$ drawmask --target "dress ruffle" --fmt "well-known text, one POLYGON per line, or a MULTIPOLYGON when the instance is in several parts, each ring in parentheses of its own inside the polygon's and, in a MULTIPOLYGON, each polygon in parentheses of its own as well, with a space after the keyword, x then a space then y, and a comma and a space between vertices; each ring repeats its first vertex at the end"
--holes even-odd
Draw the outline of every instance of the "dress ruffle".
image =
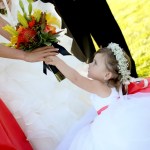
MULTIPOLYGON (((35 150, 39 150, 43 149, 46 150, 45 146, 49 147, 53 150, 58 143, 63 137, 67 131, 86 111, 90 107, 89 94, 80 89, 72 84, 66 79, 60 82, 58 82, 54 75, 50 71, 46 76, 42 71, 42 62, 36 63, 29 63, 17 60, 5 59, 4 63, 3 62, 4 59, 0 59, 0 64, 6 66, 1 72, 0 85, 0 96, 4 101, 21 126, 27 137, 33 146, 35 150)), ((73 65, 72 61, 76 64, 75 68, 81 69, 81 65, 85 66, 72 56, 67 56, 63 59, 67 59, 68 64, 73 65)), ((82 71, 83 73, 84 68, 83 66, 82 71)))
POLYGON ((150 132, 149 128, 150 122, 150 93, 136 93, 128 96, 122 99, 116 101, 110 104, 108 108, 99 115, 93 115, 93 120, 87 123, 87 118, 94 114, 94 109, 89 113, 86 118, 80 121, 71 131, 72 134, 69 133, 67 137, 62 141, 57 150, 79 150, 77 149, 84 150, 98 150, 149 150, 150 144, 150 132), (68 137, 72 137, 70 141, 68 137))
MULTIPOLYGON (((25 62, 21 60, 17 60, 2 58, 0 58, 0 96, 3 100, 12 113, 23 130, 26 136, 32 145, 35 150, 54 150, 58 144, 62 139, 71 126, 75 124, 91 105, 89 98, 89 94, 75 86, 66 79, 60 82, 59 83, 54 75, 49 70, 47 76, 43 72, 43 62, 31 63, 25 62)), ((67 56, 57 55, 62 58, 65 62, 73 67, 82 74, 86 76, 87 70, 87 65, 77 59, 73 56, 67 56)), ((33 7, 39 8, 50 11, 54 14, 60 19, 61 19, 56 12, 53 4, 47 3, 42 3, 38 0, 33 7)), ((64 46, 69 52, 71 48, 72 39, 67 36, 63 35, 60 39, 60 45, 64 46)), ((18 2, 20 1, 13 0, 12 4, 12 17, 16 16, 16 13, 18 9, 18 2)), ((23 0, 25 6, 26 8, 26 2, 27 1, 23 0)), ((5 40, 1 36, 1 42, 5 40)), ((9 18, 9 16, 6 17, 9 18)))

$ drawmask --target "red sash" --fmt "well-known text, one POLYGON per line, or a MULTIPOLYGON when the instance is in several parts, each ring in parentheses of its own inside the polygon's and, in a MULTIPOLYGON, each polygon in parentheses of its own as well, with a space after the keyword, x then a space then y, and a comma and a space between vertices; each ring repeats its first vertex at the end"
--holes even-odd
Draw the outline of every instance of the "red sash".
POLYGON ((108 107, 108 105, 103 107, 97 111, 97 114, 100 115, 102 111, 106 110, 108 107))
MULTIPOLYGON (((140 81, 136 82, 131 82, 128 86, 128 94, 134 94, 138 92, 145 93, 150 93, 150 78, 147 78, 140 81)), ((108 107, 108 105, 103 107, 97 111, 98 115, 100 115, 102 111, 106 110, 108 107)))

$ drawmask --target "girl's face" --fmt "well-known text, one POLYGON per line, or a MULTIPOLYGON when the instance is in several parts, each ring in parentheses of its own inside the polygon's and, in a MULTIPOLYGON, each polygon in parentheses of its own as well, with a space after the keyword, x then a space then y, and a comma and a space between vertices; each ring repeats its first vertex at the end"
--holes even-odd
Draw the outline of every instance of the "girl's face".
POLYGON ((97 53, 94 58, 92 63, 89 64, 88 75, 88 77, 93 79, 102 81, 102 82, 106 80, 107 80, 106 77, 107 73, 109 72, 106 67, 105 63, 105 59, 107 58, 103 57, 105 56, 99 53, 97 53))

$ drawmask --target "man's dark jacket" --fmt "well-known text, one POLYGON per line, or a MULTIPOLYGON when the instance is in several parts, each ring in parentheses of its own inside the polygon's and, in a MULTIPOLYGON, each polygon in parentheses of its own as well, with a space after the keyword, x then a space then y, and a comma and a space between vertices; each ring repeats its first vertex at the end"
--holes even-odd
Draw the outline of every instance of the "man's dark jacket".
POLYGON ((131 74, 133 77, 137 77, 137 75, 134 61, 131 56, 130 52, 123 35, 110 9, 106 1, 107 0, 42 0, 45 2, 50 2, 54 4, 57 11, 59 13, 63 20, 63 22, 70 32, 69 35, 73 37, 74 41, 72 49, 72 53, 80 60, 88 63, 92 61, 95 52, 95 48, 92 41, 91 36, 91 34, 99 46, 106 47, 110 42, 114 42, 119 44, 125 51, 129 56, 131 59, 131 64, 132 68, 131 70, 131 74))

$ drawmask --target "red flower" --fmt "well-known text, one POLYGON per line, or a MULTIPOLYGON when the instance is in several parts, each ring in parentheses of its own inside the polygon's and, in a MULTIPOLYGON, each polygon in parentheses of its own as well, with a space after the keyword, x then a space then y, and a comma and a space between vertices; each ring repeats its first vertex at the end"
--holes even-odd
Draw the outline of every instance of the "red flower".
POLYGON ((32 29, 26 28, 28 29, 21 27, 20 26, 18 30, 19 32, 17 44, 17 48, 19 48, 21 43, 24 43, 22 44, 34 41, 34 39, 36 35, 36 31, 32 29))
POLYGON ((29 28, 35 27, 34 26, 36 22, 33 16, 32 19, 32 20, 28 22, 29 28))

